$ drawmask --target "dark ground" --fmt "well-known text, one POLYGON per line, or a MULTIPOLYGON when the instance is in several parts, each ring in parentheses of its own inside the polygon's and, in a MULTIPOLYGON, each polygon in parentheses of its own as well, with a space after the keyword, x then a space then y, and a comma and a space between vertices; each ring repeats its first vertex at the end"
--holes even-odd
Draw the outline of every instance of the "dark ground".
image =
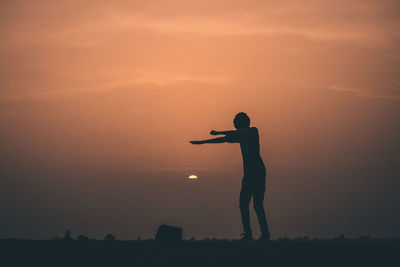
POLYGON ((254 243, 243 244, 233 241, 224 240, 184 241, 170 244, 160 243, 154 240, 136 241, 64 240, 0 240, 0 266, 152 266, 287 266, 400 266, 400 239, 387 240, 369 239, 353 239, 305 240, 275 240, 267 244, 254 243))

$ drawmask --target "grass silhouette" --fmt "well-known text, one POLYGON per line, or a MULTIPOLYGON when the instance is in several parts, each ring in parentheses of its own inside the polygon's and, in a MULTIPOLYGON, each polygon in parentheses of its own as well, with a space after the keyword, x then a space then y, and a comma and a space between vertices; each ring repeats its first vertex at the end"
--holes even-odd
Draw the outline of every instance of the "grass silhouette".
POLYGON ((374 239, 367 237, 355 239, 348 239, 342 236, 334 239, 313 239, 303 238, 274 240, 268 243, 262 243, 252 242, 243 244, 235 240, 185 240, 177 242, 165 243, 154 240, 136 240, 132 241, 112 240, 98 240, 82 238, 78 240, 68 240, 62 239, 54 240, 28 240, 6 239, 0 240, 0 255, 2 266, 400 266, 400 239, 374 239))

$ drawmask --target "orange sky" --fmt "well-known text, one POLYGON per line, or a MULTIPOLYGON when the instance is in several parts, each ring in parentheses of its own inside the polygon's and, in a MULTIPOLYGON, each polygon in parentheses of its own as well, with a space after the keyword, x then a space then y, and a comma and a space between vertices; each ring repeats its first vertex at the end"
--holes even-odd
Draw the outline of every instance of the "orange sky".
POLYGON ((0 164, 2 172, 0 180, 0 237, 21 237, 46 238, 63 232, 65 228, 94 237, 102 237, 109 231, 121 238, 151 237, 160 222, 183 226, 186 237, 236 237, 240 230, 238 195, 242 173, 239 147, 231 144, 200 146, 189 145, 188 140, 206 138, 210 130, 231 129, 233 116, 240 111, 247 112, 261 135, 261 151, 268 170, 268 188, 265 203, 273 237, 306 235, 313 236, 353 235, 400 236, 398 211, 400 131, 400 17, 400 6, 397 1, 227 1, 7 1, 0 1, 0 164), (185 178, 193 172, 199 176, 199 181, 189 181, 185 178))

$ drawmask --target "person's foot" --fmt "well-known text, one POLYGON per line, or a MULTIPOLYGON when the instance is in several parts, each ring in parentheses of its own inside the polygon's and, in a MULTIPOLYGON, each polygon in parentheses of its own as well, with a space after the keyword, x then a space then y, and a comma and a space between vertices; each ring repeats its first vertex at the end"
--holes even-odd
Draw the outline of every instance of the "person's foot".
POLYGON ((249 242, 253 240, 251 233, 250 234, 248 233, 243 233, 241 234, 242 238, 238 240, 240 241, 238 242, 246 243, 244 242, 249 242))

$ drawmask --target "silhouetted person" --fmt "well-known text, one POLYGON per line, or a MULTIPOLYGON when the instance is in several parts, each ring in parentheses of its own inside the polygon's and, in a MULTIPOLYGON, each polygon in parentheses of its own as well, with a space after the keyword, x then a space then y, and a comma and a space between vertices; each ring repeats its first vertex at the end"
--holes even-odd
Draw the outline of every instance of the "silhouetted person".
POLYGON ((250 119, 246 113, 241 112, 236 115, 233 122, 235 127, 238 130, 226 131, 217 131, 213 130, 209 133, 212 135, 226 135, 223 137, 199 141, 189 141, 193 144, 218 143, 222 143, 226 142, 231 143, 240 143, 241 150, 243 161, 244 176, 242 182, 242 186, 240 194, 240 208, 243 227, 244 232, 241 241, 248 241, 252 240, 252 234, 250 226, 249 205, 251 199, 253 196, 254 209, 257 215, 258 220, 261 232, 260 240, 269 240, 270 236, 264 209, 263 204, 265 190, 266 174, 266 168, 260 155, 259 136, 258 131, 256 127, 250 127, 250 119))

